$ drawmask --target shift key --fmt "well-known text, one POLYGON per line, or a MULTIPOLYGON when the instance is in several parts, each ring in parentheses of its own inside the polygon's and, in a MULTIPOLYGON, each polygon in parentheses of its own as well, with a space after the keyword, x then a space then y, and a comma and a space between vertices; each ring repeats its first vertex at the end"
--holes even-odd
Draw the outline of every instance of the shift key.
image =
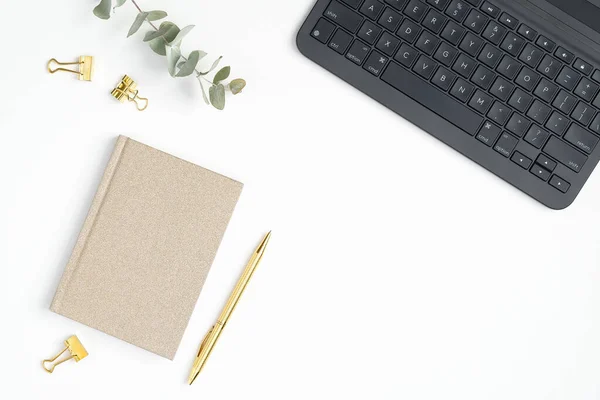
POLYGON ((587 157, 564 142, 554 136, 552 136, 542 151, 571 169, 579 173, 580 171, 587 160, 587 157))
POLYGON ((363 18, 358 14, 352 11, 338 2, 333 0, 324 13, 325 16, 335 22, 342 27, 352 32, 352 33, 356 33, 363 20, 363 18))

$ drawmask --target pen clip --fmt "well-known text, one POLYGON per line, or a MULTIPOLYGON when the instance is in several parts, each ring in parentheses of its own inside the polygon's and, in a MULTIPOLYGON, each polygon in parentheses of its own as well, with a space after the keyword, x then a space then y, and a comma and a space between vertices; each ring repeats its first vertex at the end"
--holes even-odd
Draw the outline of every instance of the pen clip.
POLYGON ((212 332, 215 328, 215 326, 214 324, 208 332, 207 332, 202 341, 199 348, 198 352, 197 357, 199 357, 206 343, 212 332))

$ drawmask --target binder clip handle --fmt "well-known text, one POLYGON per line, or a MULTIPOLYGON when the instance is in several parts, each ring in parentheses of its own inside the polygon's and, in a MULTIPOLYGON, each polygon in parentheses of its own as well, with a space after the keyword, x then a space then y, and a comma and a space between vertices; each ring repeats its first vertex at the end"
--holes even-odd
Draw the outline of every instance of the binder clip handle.
POLYGON ((79 61, 73 62, 60 62, 54 58, 50 59, 47 64, 47 70, 52 74, 61 71, 77 74, 80 80, 91 81, 93 70, 93 56, 80 56, 79 61), (71 65, 79 65, 79 71, 60 67, 54 69, 50 66, 54 63, 60 66, 71 65))

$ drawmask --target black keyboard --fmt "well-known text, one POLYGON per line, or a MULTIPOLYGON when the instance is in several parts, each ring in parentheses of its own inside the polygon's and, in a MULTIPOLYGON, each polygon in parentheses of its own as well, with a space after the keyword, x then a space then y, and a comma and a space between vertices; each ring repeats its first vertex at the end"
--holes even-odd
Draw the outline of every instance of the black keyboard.
MULTIPOLYGON (((514 16, 494 3, 482 0, 319 0, 298 35, 298 46, 305 55, 507 181, 551 208, 562 209, 571 204, 598 162, 600 134, 600 72, 589 59, 564 42, 565 38, 550 24, 514 16)), ((411 149, 426 154, 425 149, 411 149)))

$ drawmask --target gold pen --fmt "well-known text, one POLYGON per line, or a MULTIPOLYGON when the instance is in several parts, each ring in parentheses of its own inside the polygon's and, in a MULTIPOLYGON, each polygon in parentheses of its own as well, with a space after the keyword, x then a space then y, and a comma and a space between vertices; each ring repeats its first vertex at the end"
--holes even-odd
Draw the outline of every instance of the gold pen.
POLYGON ((188 383, 191 385, 200 373, 228 320, 232 312, 235 308, 250 279, 261 260, 267 244, 271 236, 271 232, 269 232, 252 255, 248 263, 220 315, 217 321, 205 336, 201 344, 189 377, 188 383))

